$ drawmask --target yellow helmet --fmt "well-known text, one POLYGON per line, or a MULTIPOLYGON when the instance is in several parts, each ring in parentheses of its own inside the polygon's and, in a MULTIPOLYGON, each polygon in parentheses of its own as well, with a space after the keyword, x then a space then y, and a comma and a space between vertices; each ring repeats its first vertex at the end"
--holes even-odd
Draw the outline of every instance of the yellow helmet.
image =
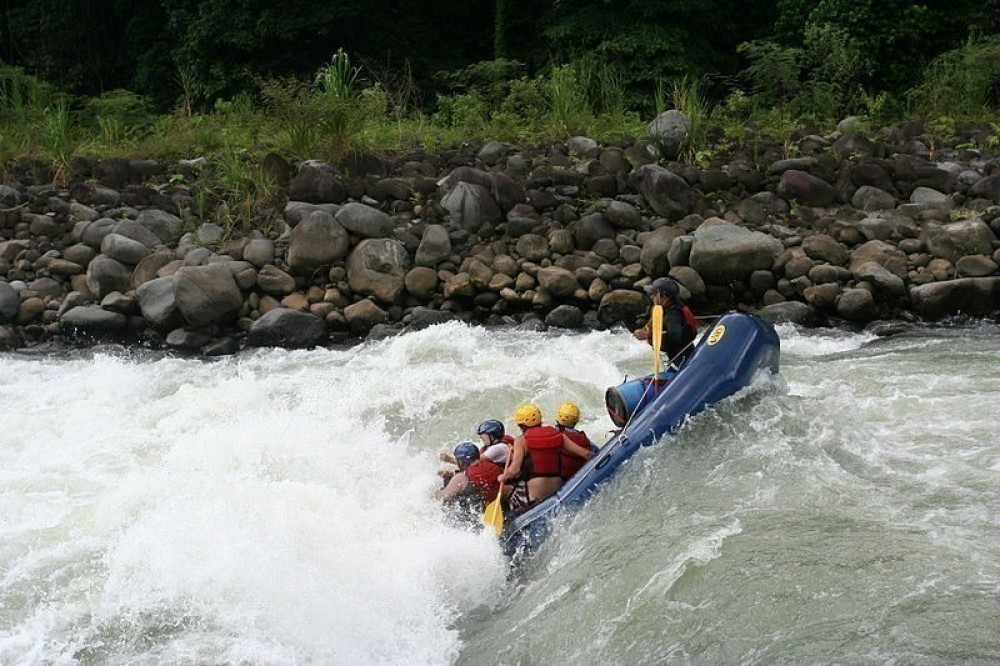
POLYGON ((571 402, 565 402, 557 409, 556 419, 558 424, 569 427, 574 427, 580 419, 580 411, 577 405, 571 402))
POLYGON ((513 416, 515 423, 521 426, 530 427, 536 426, 540 424, 542 420, 542 416, 539 408, 534 405, 526 404, 518 407, 515 411, 513 416))

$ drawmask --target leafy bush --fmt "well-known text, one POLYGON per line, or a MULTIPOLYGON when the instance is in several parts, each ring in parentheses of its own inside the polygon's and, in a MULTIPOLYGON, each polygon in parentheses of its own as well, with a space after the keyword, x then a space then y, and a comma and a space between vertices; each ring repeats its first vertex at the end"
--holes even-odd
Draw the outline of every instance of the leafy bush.
POLYGON ((924 71, 923 81, 908 93, 907 98, 915 112, 925 115, 949 115, 969 117, 990 109, 1000 109, 1000 34, 982 38, 971 38, 960 48, 946 52, 934 59, 924 71))
POLYGON ((482 132, 488 123, 488 114, 485 102, 474 92, 462 94, 439 96, 437 102, 438 111, 431 117, 433 121, 449 128, 459 129, 468 133, 477 134, 482 132))
POLYGON ((548 119, 552 130, 556 136, 569 136, 581 132, 590 118, 589 110, 586 101, 585 93, 577 76, 577 72, 570 66, 552 67, 549 75, 548 86, 548 94, 550 106, 548 119))

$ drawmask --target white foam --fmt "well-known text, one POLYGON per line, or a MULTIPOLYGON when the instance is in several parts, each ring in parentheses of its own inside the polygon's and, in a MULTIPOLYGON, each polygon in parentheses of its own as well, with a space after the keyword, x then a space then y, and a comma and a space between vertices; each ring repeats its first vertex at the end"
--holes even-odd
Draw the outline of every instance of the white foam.
POLYGON ((8 438, 0 451, 0 495, 3 499, 3 598, 23 597, 23 608, 0 643, 0 662, 56 661, 90 649, 112 661, 139 657, 148 649, 169 661, 184 655, 199 661, 447 663, 460 647, 452 621, 461 611, 490 601, 502 588, 506 567, 495 541, 447 526, 429 494, 435 482, 432 459, 402 436, 388 433, 377 409, 408 391, 406 372, 388 383, 382 365, 353 362, 343 353, 319 351, 296 355, 276 351, 213 363, 171 360, 134 364, 104 357, 70 363, 9 360, 2 427, 8 438), (144 630, 166 634, 148 648, 127 644, 126 635, 144 630), (107 634, 126 645, 100 645, 107 634), (189 628, 171 637, 170 623, 189 628))
POLYGON ((861 347, 876 338, 874 334, 866 332, 857 333, 835 329, 809 329, 787 324, 780 324, 775 327, 780 337, 782 354, 801 357, 820 357, 850 351, 861 347))

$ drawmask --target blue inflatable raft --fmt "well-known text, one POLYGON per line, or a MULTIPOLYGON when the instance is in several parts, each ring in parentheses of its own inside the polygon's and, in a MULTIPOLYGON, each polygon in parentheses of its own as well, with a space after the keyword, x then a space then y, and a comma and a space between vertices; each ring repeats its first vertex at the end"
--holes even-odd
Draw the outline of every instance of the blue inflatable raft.
MULTIPOLYGON (((625 427, 610 439, 590 461, 555 494, 506 524, 501 540, 507 556, 516 556, 541 542, 550 530, 553 519, 564 509, 579 505, 643 446, 655 444, 666 435, 675 433, 688 418, 748 386, 760 372, 779 373, 780 340, 773 327, 758 317, 741 313, 729 313, 719 319, 699 341, 695 349, 679 371, 664 373, 663 382, 657 382, 650 376, 618 387, 617 406, 629 413, 616 415, 628 421, 625 427)), ((609 410, 612 403, 609 389, 609 410)))

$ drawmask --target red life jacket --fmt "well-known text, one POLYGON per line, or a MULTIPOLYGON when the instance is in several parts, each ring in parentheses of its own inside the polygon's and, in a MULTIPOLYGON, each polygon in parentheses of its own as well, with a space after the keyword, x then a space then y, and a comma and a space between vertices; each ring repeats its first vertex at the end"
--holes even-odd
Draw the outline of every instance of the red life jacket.
POLYGON ((478 491, 484 502, 488 504, 496 498, 500 486, 498 478, 504 470, 490 460, 481 459, 464 469, 468 482, 478 491))
POLYGON ((532 471, 531 477, 561 477, 563 437, 563 433, 551 426, 543 425, 528 428, 524 432, 528 453, 531 459, 532 471))
MULTIPOLYGON (((572 476, 586 463, 586 459, 563 449, 562 472, 562 476, 564 480, 568 479, 572 476)), ((586 450, 591 450, 591 442, 584 432, 568 427, 563 426, 559 428, 569 439, 582 448, 586 450)))
POLYGON ((687 305, 682 305, 680 309, 683 315, 685 326, 690 330, 697 334, 698 328, 697 320, 690 309, 687 305))

